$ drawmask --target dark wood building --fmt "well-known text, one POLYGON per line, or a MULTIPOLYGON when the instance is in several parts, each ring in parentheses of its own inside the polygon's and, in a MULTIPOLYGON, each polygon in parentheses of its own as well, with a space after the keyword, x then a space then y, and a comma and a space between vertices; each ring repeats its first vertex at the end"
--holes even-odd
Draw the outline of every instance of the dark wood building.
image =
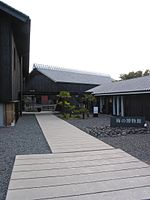
POLYGON ((30 21, 29 17, 17 10, 7 5, 0 1, 0 126, 8 126, 13 125, 19 116, 20 112, 21 112, 20 107, 20 103, 22 94, 23 82, 24 78, 28 75, 29 67, 29 57, 30 25, 30 21))
POLYGON ((91 73, 78 71, 77 70, 61 69, 63 68, 52 67, 41 65, 35 64, 33 70, 30 74, 27 80, 26 85, 24 92, 25 105, 28 104, 33 104, 32 109, 33 111, 33 106, 39 106, 36 104, 40 104, 51 105, 56 104, 57 94, 61 91, 67 91, 71 93, 71 95, 77 96, 82 94, 87 90, 94 87, 107 82, 107 83, 112 81, 111 77, 98 74, 91 73))
POLYGON ((122 81, 114 82, 110 84, 98 86, 88 91, 88 92, 92 92, 98 99, 99 103, 99 107, 100 113, 113 114, 111 115, 122 116, 143 116, 148 120, 150 120, 150 76, 143 76, 145 77, 141 77, 122 81))

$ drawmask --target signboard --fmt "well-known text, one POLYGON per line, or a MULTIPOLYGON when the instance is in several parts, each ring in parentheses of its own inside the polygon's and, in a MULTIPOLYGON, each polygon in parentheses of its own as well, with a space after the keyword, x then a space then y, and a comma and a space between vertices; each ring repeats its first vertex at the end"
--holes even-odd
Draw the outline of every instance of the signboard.
POLYGON ((145 122, 145 118, 143 117, 134 117, 136 116, 132 117, 131 116, 129 117, 123 117, 117 116, 115 117, 111 117, 110 122, 110 126, 113 127, 144 127, 145 122))
POLYGON ((93 107, 93 112, 94 114, 98 114, 98 107, 93 107))
POLYGON ((93 115, 94 117, 98 117, 98 107, 93 107, 93 115))

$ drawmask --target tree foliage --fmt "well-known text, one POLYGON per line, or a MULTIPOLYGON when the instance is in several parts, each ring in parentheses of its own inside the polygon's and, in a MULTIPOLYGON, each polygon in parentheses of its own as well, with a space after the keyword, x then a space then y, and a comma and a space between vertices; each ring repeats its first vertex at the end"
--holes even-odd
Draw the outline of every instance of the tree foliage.
POLYGON ((74 105, 73 98, 68 91, 60 91, 58 95, 57 94, 58 99, 56 104, 60 106, 61 115, 62 113, 63 117, 67 119, 72 117, 76 115, 80 117, 79 115, 81 114, 83 119, 85 118, 85 116, 89 117, 89 113, 91 105, 96 102, 96 97, 91 94, 84 94, 82 95, 80 100, 81 100, 82 105, 74 105))
POLYGON ((144 71, 146 72, 143 73, 143 76, 147 76, 150 75, 150 70, 148 69, 144 71))
POLYGON ((59 99, 58 98, 58 103, 61 107, 61 111, 63 115, 64 114, 70 105, 69 98, 70 100, 71 96, 69 92, 67 91, 60 91, 58 95, 57 95, 59 99))
POLYGON ((150 70, 148 69, 146 69, 143 73, 141 70, 134 72, 135 71, 130 72, 127 74, 120 74, 120 76, 121 80, 125 80, 139 77, 146 76, 150 75, 150 70))
POLYGON ((82 96, 82 100, 85 105, 85 106, 88 110, 90 108, 90 104, 96 102, 96 99, 94 95, 90 94, 85 94, 82 96))
POLYGON ((57 96, 62 99, 67 99, 71 97, 70 93, 67 91, 60 91, 58 95, 57 96))

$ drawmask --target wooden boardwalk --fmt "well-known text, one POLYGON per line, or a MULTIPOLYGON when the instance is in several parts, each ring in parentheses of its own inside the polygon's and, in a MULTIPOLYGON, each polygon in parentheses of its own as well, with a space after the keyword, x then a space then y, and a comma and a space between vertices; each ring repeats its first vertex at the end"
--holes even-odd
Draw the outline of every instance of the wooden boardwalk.
POLYGON ((114 148, 110 146, 87 134, 79 129, 68 123, 63 120, 60 119, 53 115, 36 115, 38 121, 46 138, 49 145, 50 146, 53 153, 62 153, 66 152, 71 153, 69 152, 84 151, 89 151, 100 150, 110 149, 114 148))
POLYGON ((52 115, 37 115, 37 118, 47 140, 52 150, 53 154, 24 155, 16 156, 16 158, 9 186, 8 192, 6 200, 46 200, 50 199, 67 200, 126 200, 150 199, 150 166, 142 162, 130 155, 119 149, 115 149, 78 129, 71 125, 59 119, 52 115))

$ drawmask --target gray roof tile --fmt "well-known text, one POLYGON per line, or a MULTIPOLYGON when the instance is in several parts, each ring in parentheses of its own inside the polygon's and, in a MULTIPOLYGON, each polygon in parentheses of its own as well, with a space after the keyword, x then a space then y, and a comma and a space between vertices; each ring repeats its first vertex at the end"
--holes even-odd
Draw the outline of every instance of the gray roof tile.
POLYGON ((145 77, 141 77, 127 80, 115 82, 103 84, 100 86, 98 86, 87 91, 88 92, 93 92, 95 94, 109 94, 116 93, 114 94, 121 93, 133 93, 150 91, 150 76, 143 76, 145 77))
POLYGON ((34 68, 35 68, 40 72, 52 80, 56 82, 76 83, 87 84, 99 85, 103 83, 110 82, 112 81, 112 79, 111 77, 107 75, 97 74, 87 72, 83 72, 75 70, 72 70, 60 68, 52 67, 36 64, 34 64, 34 68))

